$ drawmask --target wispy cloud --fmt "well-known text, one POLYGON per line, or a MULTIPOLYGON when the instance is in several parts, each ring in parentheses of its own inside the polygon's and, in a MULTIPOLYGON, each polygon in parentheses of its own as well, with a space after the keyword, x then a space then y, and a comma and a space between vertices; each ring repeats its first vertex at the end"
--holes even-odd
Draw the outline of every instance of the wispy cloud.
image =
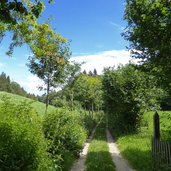
POLYGON ((75 61, 80 63, 85 62, 82 66, 82 72, 83 70, 90 71, 90 70, 93 71, 95 67, 100 75, 105 67, 118 66, 119 64, 123 64, 124 65, 128 63, 130 62, 128 61, 134 61, 130 56, 130 52, 126 50, 112 50, 110 51, 106 51, 91 55, 77 56, 70 59, 71 61, 75 61))
POLYGON ((116 28, 122 31, 125 29, 124 27, 114 22, 110 21, 109 23, 116 28))
MULTIPOLYGON (((104 67, 109 67, 116 66, 116 67, 120 64, 126 65, 124 64, 128 63, 133 60, 130 56, 130 52, 126 50, 112 50, 110 51, 102 51, 102 52, 85 55, 86 54, 82 55, 75 56, 70 59, 70 61, 74 61, 76 62, 83 63, 82 65, 81 67, 82 71, 85 70, 88 72, 91 70, 92 72, 96 67, 98 74, 102 74, 104 67), (84 63, 82 62, 86 62, 84 63)), ((42 94, 45 92, 43 91, 40 92, 38 89, 39 86, 43 86, 44 85, 43 81, 38 78, 38 77, 33 75, 29 75, 23 80, 17 80, 17 81, 27 92, 41 95, 42 94)))
POLYGON ((6 65, 4 63, 0 63, 0 68, 2 68, 6 65))
POLYGON ((19 64, 17 65, 22 68, 26 67, 26 64, 21 63, 19 64))
POLYGON ((38 86, 39 87, 43 85, 43 81, 40 80, 37 76, 31 75, 27 77, 26 78, 25 80, 21 80, 17 81, 23 88, 24 86, 24 88, 27 92, 37 94, 41 94, 45 92, 41 92, 38 90, 38 86))

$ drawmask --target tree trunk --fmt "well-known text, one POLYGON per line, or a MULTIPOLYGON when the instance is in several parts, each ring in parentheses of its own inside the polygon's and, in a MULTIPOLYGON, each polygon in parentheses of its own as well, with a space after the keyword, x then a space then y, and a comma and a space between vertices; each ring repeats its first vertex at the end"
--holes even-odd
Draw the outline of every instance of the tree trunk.
POLYGON ((91 107, 92 113, 92 119, 94 116, 93 117, 94 112, 94 107, 93 102, 91 107))
POLYGON ((49 92, 50 88, 49 83, 50 82, 48 77, 47 88, 47 92, 46 103, 45 114, 47 114, 49 102, 49 92))
POLYGON ((73 110, 73 91, 71 91, 71 110, 73 110))

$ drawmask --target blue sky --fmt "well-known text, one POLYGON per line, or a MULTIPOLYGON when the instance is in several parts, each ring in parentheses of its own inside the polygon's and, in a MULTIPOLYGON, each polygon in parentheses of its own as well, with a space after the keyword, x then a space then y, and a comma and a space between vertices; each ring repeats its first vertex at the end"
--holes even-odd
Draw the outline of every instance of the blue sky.
MULTIPOLYGON (((45 4, 46 8, 43 13, 41 19, 40 17, 39 22, 47 21, 48 17, 53 16, 51 23, 52 27, 59 33, 66 38, 71 41, 70 48, 72 52, 72 56, 71 60, 74 60, 80 62, 85 61, 87 62, 82 68, 88 71, 96 67, 99 73, 103 72, 102 71, 103 67, 116 65, 119 63, 125 63, 130 60, 129 53, 125 50, 128 43, 121 36, 121 34, 126 25, 126 21, 123 21, 124 7, 124 0, 60 0, 56 0, 55 4, 45 4)), ((6 73, 15 81, 19 82, 27 91, 38 94, 38 92, 36 88, 38 84, 43 84, 37 78, 29 73, 28 69, 25 65, 27 62, 28 56, 32 54, 27 45, 16 48, 12 58, 5 55, 8 45, 10 41, 10 34, 8 34, 4 39, 0 45, 0 72, 4 71, 6 73)))

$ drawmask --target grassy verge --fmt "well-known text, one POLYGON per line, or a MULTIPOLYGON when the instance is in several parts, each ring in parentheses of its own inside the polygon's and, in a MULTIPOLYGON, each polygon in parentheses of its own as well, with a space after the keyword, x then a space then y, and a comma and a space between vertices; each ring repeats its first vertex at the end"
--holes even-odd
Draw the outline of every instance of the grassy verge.
POLYGON ((87 157, 86 162, 87 171, 115 171, 115 167, 109 152, 108 146, 106 140, 106 135, 105 128, 100 124, 97 129, 94 136, 93 141, 91 143, 89 148, 87 157))
POLYGON ((124 158, 128 160, 131 166, 137 170, 138 171, 152 171, 153 166, 151 154, 150 148, 151 148, 150 138, 151 138, 150 136, 142 133, 138 133, 140 134, 128 135, 118 138, 117 143, 122 154, 124 158))
MULTIPOLYGON (((150 171, 155 170, 153 167, 153 163, 151 153, 151 138, 153 134, 153 118, 154 112, 148 112, 143 115, 142 122, 141 126, 138 133, 134 134, 121 136, 117 138, 117 143, 122 154, 124 158, 126 158, 133 167, 134 168, 138 171, 150 171)), ((163 139, 170 139, 170 134, 171 120, 167 118, 171 117, 170 112, 159 112, 160 117, 161 137, 163 139)), ((165 171, 165 168, 164 170, 161 171, 165 171)))

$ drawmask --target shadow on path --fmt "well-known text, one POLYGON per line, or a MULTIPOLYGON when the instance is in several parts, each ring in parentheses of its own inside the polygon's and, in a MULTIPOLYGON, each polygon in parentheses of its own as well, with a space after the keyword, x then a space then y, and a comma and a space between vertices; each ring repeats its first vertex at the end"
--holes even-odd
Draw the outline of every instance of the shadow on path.
POLYGON ((116 167, 116 171, 136 171, 134 170, 133 170, 125 159, 124 160, 120 153, 119 149, 117 147, 116 143, 114 143, 113 139, 109 131, 107 130, 106 129, 108 143, 109 149, 110 154, 111 154, 113 162, 114 162, 116 167))
POLYGON ((80 152, 80 156, 78 160, 76 160, 72 167, 70 171, 84 171, 85 169, 85 163, 88 150, 90 144, 94 135, 96 128, 92 131, 92 132, 89 138, 89 140, 88 138, 81 153, 80 152))

